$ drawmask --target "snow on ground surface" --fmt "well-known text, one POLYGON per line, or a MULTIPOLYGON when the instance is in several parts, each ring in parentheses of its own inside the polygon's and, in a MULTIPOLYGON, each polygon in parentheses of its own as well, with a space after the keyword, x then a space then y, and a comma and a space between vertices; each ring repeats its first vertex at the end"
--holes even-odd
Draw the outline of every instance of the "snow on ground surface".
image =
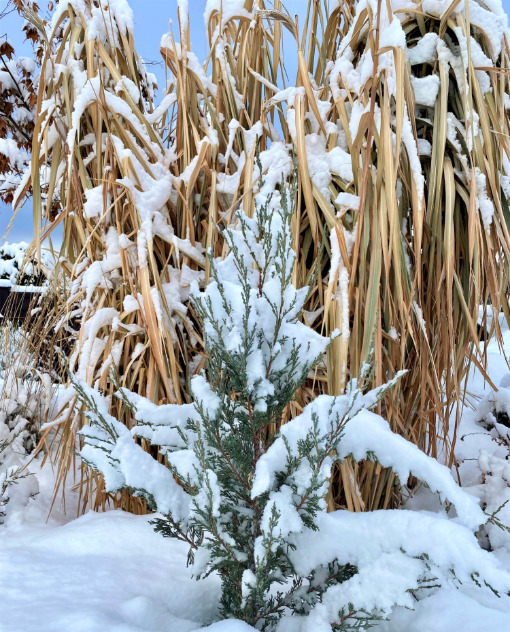
POLYGON ((200 626, 201 621, 214 615, 214 605, 217 601, 218 584, 215 578, 200 583, 192 579, 186 571, 187 547, 183 544, 157 535, 146 518, 138 518, 119 510, 100 514, 90 513, 59 527, 29 526, 4 536, 1 541, 0 556, 0 581, 2 596, 0 628, 3 632, 61 631, 88 632, 134 632, 140 630, 177 631, 190 632, 200 626))
POLYGON ((46 518, 52 493, 51 470, 45 467, 39 482, 41 493, 25 513, 23 521, 0 531, 0 632, 133 632, 142 630, 164 632, 191 632, 201 627, 202 621, 213 618, 219 594, 219 583, 215 577, 197 583, 186 569, 187 545, 168 538, 163 538, 154 532, 148 517, 139 517, 120 511, 101 513, 91 512, 77 519, 71 519, 76 513, 76 498, 67 496, 67 516, 57 510, 46 524, 46 518))
MULTIPOLYGON (((202 629, 203 623, 214 619, 219 599, 219 580, 214 576, 197 583, 186 566, 187 545, 156 534, 149 523, 150 517, 134 516, 117 510, 101 514, 92 512, 76 519, 78 497, 69 490, 66 496, 66 514, 58 505, 47 520, 52 497, 53 473, 48 464, 41 471, 35 462, 31 467, 38 475, 40 492, 23 512, 11 518, 8 525, 0 528, 0 632, 134 632, 143 630, 157 632, 194 632, 202 629)), ((508 632, 510 628, 510 612, 508 602, 477 591, 471 593, 446 587, 417 602, 414 611, 397 607, 388 621, 374 629, 381 632, 508 632)), ((480 479, 478 460, 480 448, 503 459, 508 453, 508 449, 498 445, 475 423, 476 413, 468 407, 464 410, 457 451, 463 484, 478 495, 480 479)), ((509 369, 495 342, 487 347, 489 374, 496 385, 509 380, 509 369)), ((422 488, 408 504, 409 508, 433 511, 443 511, 436 498, 422 488)), ((474 405, 489 391, 476 371, 469 380, 468 395, 474 405)), ((247 632, 254 629, 238 621, 225 621, 206 628, 210 632, 247 632)), ((493 554, 510 570, 510 533, 493 554)), ((510 352, 510 331, 504 331, 505 347, 510 352)))

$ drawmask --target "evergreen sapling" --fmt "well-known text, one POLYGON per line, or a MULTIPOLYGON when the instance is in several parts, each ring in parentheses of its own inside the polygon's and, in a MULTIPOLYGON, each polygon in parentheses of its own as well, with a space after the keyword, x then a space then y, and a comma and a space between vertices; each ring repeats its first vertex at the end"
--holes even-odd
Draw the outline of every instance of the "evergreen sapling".
MULTIPOLYGON (((123 389, 118 392, 128 406, 137 411, 136 435, 162 447, 168 461, 169 471, 180 483, 182 489, 189 497, 189 514, 184 521, 171 512, 155 521, 157 531, 188 541, 198 576, 218 571, 222 580, 221 615, 227 618, 238 618, 264 629, 271 628, 285 610, 305 613, 330 585, 350 577, 356 572, 355 566, 330 564, 328 568, 304 578, 297 575, 288 554, 292 547, 289 536, 304 526, 314 530, 317 511, 324 511, 332 457, 347 419, 361 409, 363 398, 359 382, 351 383, 341 414, 332 403, 329 422, 325 426, 314 413, 311 426, 295 446, 283 438, 286 451, 285 470, 276 474, 273 486, 256 494, 257 466, 273 442, 284 411, 317 362, 321 360, 330 341, 297 320, 308 294, 308 288, 296 289, 291 285, 295 256, 292 246, 291 221, 294 190, 287 194, 282 184, 282 193, 276 192, 258 206, 254 218, 238 212, 237 225, 222 232, 230 252, 224 261, 211 261, 213 280, 202 293, 196 285, 192 293, 193 306, 203 325, 206 354, 206 375, 195 376, 191 385, 194 404, 180 407, 177 420, 174 406, 161 407, 155 424, 153 414, 144 415, 148 402, 123 389), (158 424, 163 409, 169 416, 158 424)), ((110 418, 89 387, 75 383, 94 423, 81 432, 87 443, 81 453, 85 461, 108 476, 108 469, 116 470, 118 455, 111 447, 125 431, 119 422, 110 418)), ((167 513, 149 488, 120 481, 112 487, 127 487, 145 498, 154 509, 167 513)), ((370 404, 375 405, 386 389, 380 389, 370 404)), ((369 377, 367 364, 362 379, 369 377)))
MULTIPOLYGON (((222 583, 220 617, 241 619, 260 630, 275 630, 281 618, 318 616, 325 617, 325 630, 367 629, 396 603, 409 605, 410 593, 426 581, 432 562, 411 554, 409 559, 398 545, 391 553, 399 566, 405 558, 409 576, 396 582, 399 591, 388 606, 365 598, 359 607, 349 597, 357 591, 358 564, 336 555, 311 554, 306 543, 324 520, 332 462, 347 456, 380 458, 383 465, 392 465, 392 453, 399 462, 396 471, 405 480, 411 471, 424 477, 432 488, 447 494, 465 519, 479 525, 476 502, 457 488, 446 469, 391 432, 385 421, 370 412, 401 374, 383 386, 364 392, 371 377, 371 359, 364 364, 359 377, 350 381, 342 397, 319 396, 288 423, 280 427, 282 415, 324 354, 331 341, 297 320, 310 290, 292 285, 295 254, 292 248, 291 221, 295 189, 287 191, 283 183, 271 196, 258 196, 254 218, 239 212, 235 224, 222 232, 230 254, 222 261, 211 260, 212 281, 201 291, 196 283, 192 290, 192 302, 203 327, 207 370, 191 379, 192 404, 159 406, 123 388, 116 393, 134 413, 137 424, 131 431, 108 413, 106 402, 97 391, 73 378, 74 386, 92 424, 80 431, 85 443, 80 453, 85 463, 103 474, 107 491, 127 490, 142 497, 161 515, 153 522, 160 533, 184 540, 190 547, 189 559, 198 578, 217 571, 222 583), (167 464, 161 464, 139 446, 134 436, 158 447, 167 464), (323 603, 333 600, 334 614, 323 603), (337 587, 347 587, 340 599, 337 587)), ((369 571, 363 570, 359 582, 373 579, 369 571)))

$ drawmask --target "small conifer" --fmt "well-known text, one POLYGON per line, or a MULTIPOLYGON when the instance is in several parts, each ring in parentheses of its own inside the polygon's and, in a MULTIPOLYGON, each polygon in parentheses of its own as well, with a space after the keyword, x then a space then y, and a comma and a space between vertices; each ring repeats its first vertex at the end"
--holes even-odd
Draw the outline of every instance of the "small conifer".
MULTIPOLYGON (((304 526, 315 530, 317 512, 323 511, 333 456, 347 420, 363 408, 362 384, 369 376, 369 365, 365 366, 360 381, 354 380, 343 398, 331 398, 327 424, 313 411, 307 428, 296 442, 276 434, 283 412, 324 353, 330 341, 297 320, 308 294, 308 288, 297 289, 291 284, 295 257, 292 247, 291 220, 295 190, 288 191, 283 187, 260 203, 253 218, 238 212, 237 225, 222 232, 230 253, 223 261, 210 260, 214 279, 201 293, 196 285, 193 291, 193 305, 203 325, 206 356, 206 371, 192 380, 193 405, 159 407, 158 415, 143 399, 121 388, 118 394, 135 413, 138 423, 134 434, 164 448, 168 463, 167 485, 177 479, 182 494, 176 493, 169 512, 166 497, 158 497, 149 474, 143 483, 135 482, 138 459, 129 458, 127 449, 119 447, 128 429, 108 415, 94 391, 84 384, 74 383, 93 423, 82 431, 86 444, 81 453, 85 461, 104 474, 108 489, 127 488, 146 499, 151 507, 164 515, 155 520, 156 531, 187 541, 198 577, 217 571, 222 579, 221 616, 241 619, 262 629, 271 629, 285 611, 306 614, 328 588, 355 575, 356 566, 333 563, 307 577, 299 577, 288 555, 293 546, 288 536, 304 526), (268 450, 278 436, 286 452, 280 471, 276 471, 270 485, 264 485, 264 474, 258 471, 259 462, 271 460, 268 450), (187 497, 183 512, 182 495, 187 497)), ((377 404, 388 386, 370 395, 370 406, 377 404)), ((364 613, 355 626, 360 629, 371 621, 364 613)), ((147 454, 154 469, 163 468, 147 454)), ((347 623, 337 629, 348 629, 347 623)))

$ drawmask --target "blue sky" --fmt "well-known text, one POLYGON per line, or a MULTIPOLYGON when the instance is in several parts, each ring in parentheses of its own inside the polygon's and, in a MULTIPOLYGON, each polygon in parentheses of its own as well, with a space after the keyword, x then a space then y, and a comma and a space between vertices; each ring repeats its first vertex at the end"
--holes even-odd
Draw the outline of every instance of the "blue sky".
MULTIPOLYGON (((169 31, 170 20, 173 21, 174 34, 178 28, 177 17, 177 0, 128 0, 134 14, 136 47, 140 55, 148 62, 157 62, 157 65, 149 64, 148 69, 156 75, 162 87, 164 81, 164 67, 160 61, 159 44, 162 35, 169 31)), ((204 58, 207 51, 203 15, 207 0, 189 0, 191 35, 193 49, 199 58, 204 58)), ((11 13, 0 22, 0 35, 6 35, 15 46, 17 55, 23 54, 30 55, 30 46, 24 42, 24 35, 21 29, 24 21, 15 13, 11 13)), ((7 239, 11 242, 24 240, 29 242, 33 235, 32 210, 30 202, 27 202, 17 215, 7 239)), ((2 241, 12 216, 12 208, 0 202, 0 242, 2 241)), ((308 0, 287 0, 285 3, 291 13, 301 14, 308 0)), ((510 0, 502 0, 505 10, 510 14, 510 0)), ((5 0, 0 0, 0 9, 5 5, 5 0)), ((39 4, 43 6, 45 2, 40 0, 39 4)))

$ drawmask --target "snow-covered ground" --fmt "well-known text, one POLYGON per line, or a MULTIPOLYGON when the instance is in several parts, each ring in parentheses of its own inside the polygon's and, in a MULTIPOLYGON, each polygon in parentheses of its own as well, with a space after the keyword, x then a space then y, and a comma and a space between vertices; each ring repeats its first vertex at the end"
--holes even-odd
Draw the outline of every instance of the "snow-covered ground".
POLYGON ((0 632, 133 632, 141 630, 168 632, 190 632, 201 627, 202 621, 212 618, 218 600, 219 583, 215 577, 197 583, 186 569, 187 547, 182 543, 157 535, 149 523, 150 518, 136 516, 120 511, 101 513, 91 512, 77 519, 77 498, 68 491, 66 495, 66 512, 57 507, 47 520, 53 492, 52 468, 45 466, 39 476, 40 493, 22 515, 11 516, 6 528, 0 527, 0 593, 2 597, 0 616, 0 632))
MULTIPOLYGON (((213 577, 197 583, 186 566, 187 547, 181 543, 155 534, 146 517, 137 517, 117 510, 101 514, 90 512, 86 515, 62 525, 53 520, 46 526, 42 513, 23 526, 8 529, 0 535, 0 592, 2 599, 0 630, 6 632, 136 632, 143 630, 158 632, 190 632, 200 629, 203 621, 210 620, 219 599, 219 582, 213 577)), ((495 598, 487 604, 480 603, 478 593, 471 598, 456 590, 444 589, 418 603, 415 611, 399 609, 388 623, 380 624, 380 632, 481 632, 509 632, 510 611, 495 598)), ((252 629, 238 622, 209 627, 218 632, 241 632, 252 629)))
MULTIPOLYGON (((48 519, 53 490, 53 474, 50 464, 41 470, 36 462, 31 465, 39 481, 39 493, 24 510, 18 509, 0 529, 0 632, 132 632, 146 630, 157 632, 192 632, 213 619, 219 603, 220 583, 216 576, 198 582, 192 578, 192 568, 186 567, 187 545, 156 534, 149 523, 150 517, 134 516, 123 512, 89 513, 76 519, 78 498, 69 489, 66 495, 66 512, 57 505, 48 519)), ((510 628, 510 599, 500 598, 475 589, 459 591, 450 586, 436 591, 416 603, 415 609, 396 608, 389 621, 379 624, 379 632, 508 632, 510 628)), ((508 449, 496 442, 476 422, 476 412, 466 407, 460 431, 457 452, 464 486, 470 488, 475 495, 484 497, 478 460, 480 449, 503 460, 508 456, 508 449)), ((489 375, 496 385, 508 379, 509 369, 495 342, 488 346, 489 375)), ((489 534, 494 548, 493 554, 510 572, 510 533, 499 530, 489 534)), ((423 488, 409 503, 410 508, 443 511, 438 501, 423 488)), ((487 393, 481 376, 476 371, 469 381, 468 390, 471 401, 475 403, 487 393)), ((240 622, 228 621, 206 628, 212 632, 246 632, 254 629, 240 622)), ((510 352, 510 332, 505 331, 505 347, 510 352)), ((508 491, 500 486, 493 489, 503 498, 508 491)), ((509 515, 506 506, 498 515, 502 519, 509 515)))
POLYGON ((215 578, 200 583, 192 579, 186 571, 186 546, 173 540, 160 538, 153 530, 147 518, 135 517, 119 510, 100 514, 90 513, 61 526, 31 525, 3 536, 0 551, 0 581, 2 596, 2 611, 0 617, 0 629, 4 632, 61 631, 106 632, 134 632, 140 630, 176 631, 189 632, 200 627, 202 621, 211 617, 218 595, 218 584, 215 578))

